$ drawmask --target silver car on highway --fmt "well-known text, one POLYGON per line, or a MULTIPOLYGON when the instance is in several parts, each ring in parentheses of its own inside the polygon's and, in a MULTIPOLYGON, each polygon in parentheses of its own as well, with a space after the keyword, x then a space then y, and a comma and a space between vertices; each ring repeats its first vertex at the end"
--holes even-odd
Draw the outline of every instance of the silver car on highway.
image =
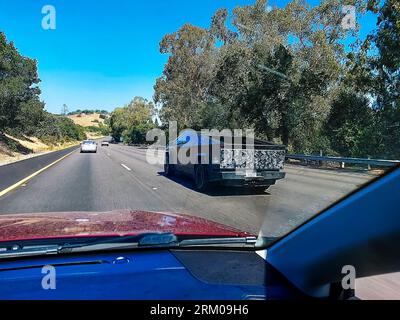
POLYGON ((89 152, 94 153, 98 152, 97 151, 97 143, 95 141, 91 140, 86 140, 81 143, 81 147, 80 152, 83 153, 89 152))

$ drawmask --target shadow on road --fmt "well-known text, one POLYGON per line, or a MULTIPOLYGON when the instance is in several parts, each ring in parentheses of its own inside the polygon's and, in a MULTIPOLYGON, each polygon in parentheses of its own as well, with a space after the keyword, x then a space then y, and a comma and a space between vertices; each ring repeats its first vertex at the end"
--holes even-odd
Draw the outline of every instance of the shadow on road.
POLYGON ((166 178, 185 187, 186 188, 198 193, 201 193, 210 196, 220 197, 227 196, 249 196, 256 195, 267 196, 271 194, 265 190, 261 188, 243 187, 231 187, 219 185, 211 185, 205 192, 201 192, 195 189, 193 181, 185 176, 182 175, 166 176, 164 172, 158 172, 158 175, 166 178))

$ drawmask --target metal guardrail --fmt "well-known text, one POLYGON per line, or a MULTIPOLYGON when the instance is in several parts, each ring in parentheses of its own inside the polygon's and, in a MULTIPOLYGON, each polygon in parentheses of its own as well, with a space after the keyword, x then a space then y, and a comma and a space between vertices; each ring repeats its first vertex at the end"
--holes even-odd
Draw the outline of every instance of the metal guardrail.
MULTIPOLYGON (((384 167, 392 167, 400 164, 400 160, 390 160, 380 159, 360 158, 340 157, 328 156, 308 155, 298 154, 286 154, 285 159, 302 160, 308 161, 327 162, 335 162, 340 163, 342 168, 344 168, 346 164, 355 164, 366 165, 369 169, 371 166, 384 167)), ((129 144, 129 146, 134 146, 140 148, 148 148, 150 145, 142 144, 129 144)))
POLYGON ((341 163, 341 166, 343 169, 345 164, 358 164, 367 165, 368 167, 373 166, 391 167, 400 164, 400 160, 387 160, 379 159, 357 158, 338 157, 328 156, 306 155, 296 154, 287 154, 285 159, 303 160, 325 162, 336 162, 341 163))

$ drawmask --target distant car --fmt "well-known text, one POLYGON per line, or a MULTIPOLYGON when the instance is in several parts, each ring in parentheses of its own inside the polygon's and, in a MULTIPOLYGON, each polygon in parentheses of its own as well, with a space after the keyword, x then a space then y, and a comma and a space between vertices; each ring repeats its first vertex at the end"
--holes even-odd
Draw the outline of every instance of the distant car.
POLYGON ((95 141, 91 140, 86 140, 81 143, 81 148, 80 152, 83 153, 89 152, 96 153, 97 151, 97 143, 95 141))
POLYGON ((109 146, 109 142, 107 141, 102 141, 101 144, 101 146, 109 146))

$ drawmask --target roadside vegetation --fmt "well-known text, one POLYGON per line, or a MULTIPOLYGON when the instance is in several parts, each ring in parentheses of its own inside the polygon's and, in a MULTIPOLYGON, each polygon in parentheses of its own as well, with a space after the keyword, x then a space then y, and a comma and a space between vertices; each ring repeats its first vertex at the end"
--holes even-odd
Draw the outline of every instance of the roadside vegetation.
POLYGON ((104 116, 109 114, 107 110, 93 109, 86 109, 80 110, 82 109, 77 109, 77 110, 70 112, 68 112, 68 115, 79 115, 86 114, 84 115, 95 114, 99 114, 104 116))
POLYGON ((88 138, 95 138, 110 135, 109 122, 109 115, 107 111, 101 110, 77 110, 81 112, 70 112, 67 117, 73 121, 77 125, 82 127, 88 138))
POLYGON ((34 137, 51 146, 69 143, 85 139, 86 135, 83 127, 77 125, 70 119, 64 116, 51 114, 44 110, 45 104, 39 99, 40 91, 38 85, 40 81, 37 71, 37 61, 23 56, 18 51, 12 42, 8 42, 4 33, 0 32, 0 138, 1 150, 5 151, 29 153, 34 151, 21 145, 18 141, 23 140, 28 142, 34 137))
POLYGON ((141 97, 136 97, 128 104, 121 108, 117 108, 110 114, 109 123, 111 134, 116 141, 122 141, 127 144, 142 144, 146 143, 146 133, 157 126, 156 122, 152 121, 155 114, 155 109, 153 103, 141 97))
POLYGON ((302 1, 291 1, 284 9, 269 7, 266 0, 257 0, 253 5, 236 7, 231 14, 225 9, 218 10, 212 18, 209 28, 201 28, 187 23, 174 33, 166 35, 160 42, 160 52, 169 56, 162 75, 156 82, 154 100, 159 109, 163 127, 170 121, 177 121, 180 129, 187 128, 254 128, 259 137, 285 144, 290 152, 319 155, 320 151, 327 155, 400 159, 400 3, 396 0, 359 0, 351 1, 327 0, 314 8, 302 1), (374 14, 377 18, 376 29, 363 40, 359 39, 359 28, 343 28, 342 4, 355 4, 358 21, 365 13, 374 14))
POLYGON ((84 131, 89 135, 98 136, 107 136, 110 134, 110 130, 109 126, 101 123, 97 126, 94 126, 84 127, 84 131))
POLYGON ((19 139, 35 137, 50 145, 82 140, 91 134, 108 135, 128 143, 145 143, 146 132, 155 127, 166 129, 169 121, 177 121, 179 129, 189 128, 196 129, 253 128, 258 137, 287 145, 289 153, 318 154, 322 151, 324 155, 400 159, 400 3, 395 0, 355 0, 345 2, 355 6, 358 21, 365 13, 377 16, 376 29, 364 39, 360 40, 358 24, 355 28, 343 28, 342 0, 326 0, 313 8, 303 1, 293 0, 284 8, 269 7, 266 0, 256 0, 253 5, 235 7, 232 13, 220 8, 212 17, 208 29, 186 24, 175 32, 164 36, 160 43, 160 52, 169 56, 163 72, 154 85, 154 102, 136 96, 130 103, 113 111, 85 109, 68 112, 66 105, 62 116, 46 112, 40 94, 37 61, 20 55, 12 43, 0 31, 0 143, 16 150, 19 148, 4 135, 8 134, 19 139), (86 120, 91 116, 99 116, 82 125, 78 122, 86 120))

